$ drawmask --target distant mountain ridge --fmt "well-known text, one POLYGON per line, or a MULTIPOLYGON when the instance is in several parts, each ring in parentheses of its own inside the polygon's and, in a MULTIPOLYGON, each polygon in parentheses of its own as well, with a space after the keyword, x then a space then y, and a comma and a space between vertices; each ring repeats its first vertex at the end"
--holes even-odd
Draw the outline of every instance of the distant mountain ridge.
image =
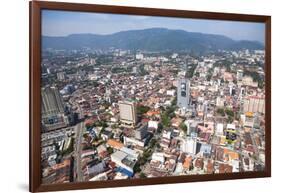
POLYGON ((95 49, 107 49, 111 47, 128 50, 136 50, 159 51, 199 51, 201 52, 221 49, 228 50, 251 49, 249 50, 260 49, 264 49, 264 45, 260 42, 243 40, 244 41, 236 41, 228 37, 221 35, 216 35, 193 32, 189 32, 182 30, 174 30, 163 28, 150 28, 148 29, 123 31, 107 35, 87 34, 74 34, 63 37, 58 37, 42 36, 42 48, 44 49, 48 48, 61 49, 79 49, 83 47, 89 47, 95 49))

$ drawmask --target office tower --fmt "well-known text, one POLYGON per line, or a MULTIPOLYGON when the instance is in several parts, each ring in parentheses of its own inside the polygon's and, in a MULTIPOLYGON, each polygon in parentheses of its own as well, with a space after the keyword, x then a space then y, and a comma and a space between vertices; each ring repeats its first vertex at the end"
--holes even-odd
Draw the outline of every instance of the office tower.
POLYGON ((134 127, 136 125, 137 121, 136 104, 134 102, 126 101, 119 101, 119 105, 120 115, 120 120, 123 126, 130 127, 134 127))
POLYGON ((180 79, 179 81, 178 79, 177 94, 177 105, 181 108, 187 109, 189 105, 190 89, 190 85, 189 80, 185 79, 180 79))
POLYGON ((59 93, 58 89, 55 87, 46 87, 41 89, 41 98, 42 102, 41 106, 42 126, 42 132, 45 132, 65 127, 68 125, 69 121, 68 122, 68 117, 65 115, 63 102, 59 93))
POLYGON ((197 144, 197 140, 196 137, 189 137, 184 141, 183 142, 181 148, 181 150, 185 153, 187 153, 195 155, 196 153, 197 144))

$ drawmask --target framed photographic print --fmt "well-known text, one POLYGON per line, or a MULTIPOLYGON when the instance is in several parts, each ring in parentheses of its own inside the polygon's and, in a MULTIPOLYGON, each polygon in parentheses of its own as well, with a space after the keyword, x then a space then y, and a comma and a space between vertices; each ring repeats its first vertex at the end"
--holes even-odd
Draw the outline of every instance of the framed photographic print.
POLYGON ((145 8, 66 3, 31 1, 30 6, 30 192, 63 190, 187 182, 266 177, 271 177, 271 17, 267 16, 145 8))

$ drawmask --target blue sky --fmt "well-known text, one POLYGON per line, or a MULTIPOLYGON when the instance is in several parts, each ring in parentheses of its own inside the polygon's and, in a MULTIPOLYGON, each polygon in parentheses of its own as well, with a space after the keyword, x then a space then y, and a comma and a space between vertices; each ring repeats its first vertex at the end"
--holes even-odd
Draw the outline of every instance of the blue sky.
POLYGON ((148 16, 138 16, 115 14, 94 13, 65 11, 47 10, 42 10, 42 34, 48 36, 66 36, 70 34, 82 33, 105 34, 110 34, 121 31, 136 29, 142 29, 158 27, 172 29, 180 29, 192 32, 199 32, 211 34, 219 34, 224 35, 236 40, 253 40, 261 42, 264 42, 265 30, 265 25, 262 23, 240 22, 213 20, 194 19, 148 16))

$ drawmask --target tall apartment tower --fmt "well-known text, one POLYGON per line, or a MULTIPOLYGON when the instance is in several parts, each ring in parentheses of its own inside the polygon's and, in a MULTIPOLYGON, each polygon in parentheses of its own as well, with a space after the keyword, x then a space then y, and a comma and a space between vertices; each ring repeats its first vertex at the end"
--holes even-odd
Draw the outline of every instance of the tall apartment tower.
POLYGON ((190 83, 188 79, 180 79, 178 80, 177 93, 177 103, 178 107, 187 109, 189 105, 190 93, 190 83))
POLYGON ((105 100, 109 103, 111 104, 112 103, 112 99, 111 94, 112 96, 111 90, 108 88, 106 88, 105 96, 105 100))
POLYGON ((42 114, 45 115, 55 114, 64 112, 64 108, 62 100, 58 90, 56 87, 45 87, 47 88, 42 88, 41 94, 42 100, 42 114))
POLYGON ((119 105, 120 115, 120 120, 123 126, 128 127, 134 127, 136 125, 137 121, 136 104, 134 102, 126 101, 119 101, 119 105))
POLYGON ((41 95, 42 103, 41 107, 42 125, 42 131, 45 132, 65 127, 69 124, 68 118, 65 114, 63 102, 58 90, 56 87, 46 87, 41 89, 41 95))
POLYGON ((243 106, 244 113, 248 112, 257 113, 265 113, 265 101, 264 97, 254 96, 250 96, 246 98, 244 98, 243 103, 244 103, 243 106))

